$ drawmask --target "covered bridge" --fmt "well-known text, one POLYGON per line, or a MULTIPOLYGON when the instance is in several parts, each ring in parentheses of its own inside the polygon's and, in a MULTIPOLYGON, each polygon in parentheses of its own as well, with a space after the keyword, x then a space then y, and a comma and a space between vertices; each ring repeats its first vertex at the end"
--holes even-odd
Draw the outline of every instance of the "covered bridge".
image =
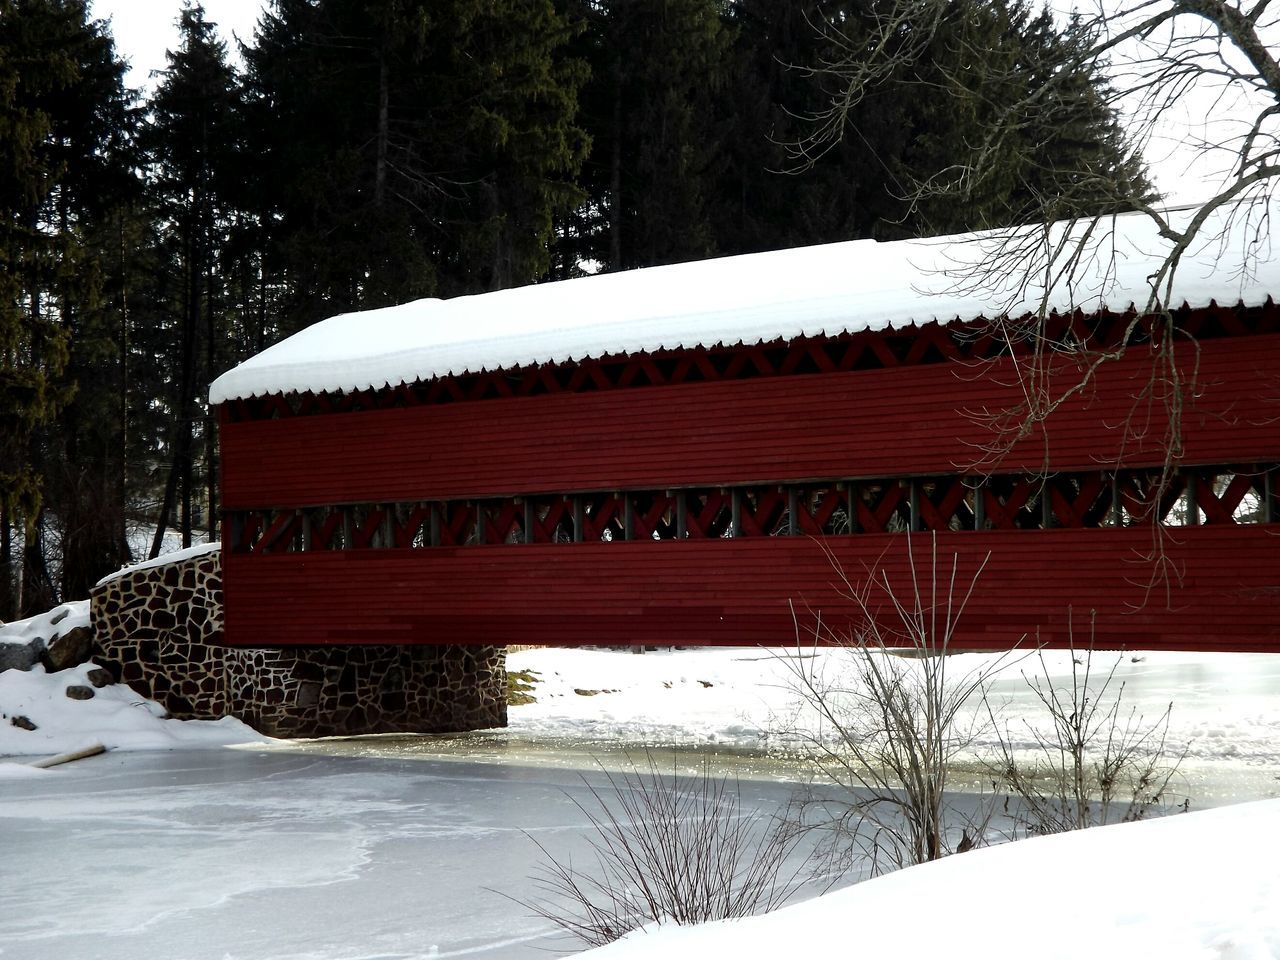
MULTIPOLYGON (((1146 299, 1164 244, 1143 216, 1118 217, 1070 283, 1017 295, 976 283, 964 266, 982 252, 983 236, 894 243, 861 241, 612 274, 337 316, 287 339, 217 379, 210 391, 221 421, 225 642, 229 644, 784 644, 796 641, 792 609, 839 624, 859 613, 841 593, 837 565, 856 588, 875 570, 905 595, 911 593, 908 543, 927 582, 930 539, 908 533, 935 531, 938 557, 965 587, 985 561, 954 642, 973 647, 1007 646, 1026 633, 1060 645, 1095 614, 1098 644, 1140 647, 1280 651, 1280 314, 1270 295, 1280 288, 1280 260, 1230 231, 1181 264, 1171 301, 1182 337, 1171 343, 1136 332, 1127 351, 1015 444, 992 423, 1021 402, 1032 343, 1006 341, 985 318, 1034 312, 1045 295, 1053 338, 1114 348, 1146 299), (1170 407, 1180 407, 1180 447, 1170 467, 1166 437, 1170 407), (1176 363, 1159 375, 1155 356, 1171 345, 1176 363)), ((1076 359, 1056 364, 1061 385, 1082 374, 1076 359)))

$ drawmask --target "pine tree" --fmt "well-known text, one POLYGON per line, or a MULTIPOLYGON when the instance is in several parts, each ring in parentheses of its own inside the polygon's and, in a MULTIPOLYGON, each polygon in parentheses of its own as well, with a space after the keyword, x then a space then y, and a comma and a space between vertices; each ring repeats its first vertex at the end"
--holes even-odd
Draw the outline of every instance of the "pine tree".
MULTIPOLYGON (((1141 166, 1125 141, 1109 99, 1107 80, 1094 66, 1084 68, 1047 9, 1035 15, 1023 0, 947 0, 944 11, 927 31, 928 42, 919 45, 910 18, 890 40, 910 53, 888 50, 879 56, 890 68, 881 80, 860 88, 860 96, 843 110, 840 138, 806 143, 803 129, 795 139, 807 152, 803 176, 829 168, 833 159, 865 149, 867 162, 858 167, 869 180, 857 235, 893 238, 948 233, 1131 208, 1133 200, 1153 195, 1141 166), (994 123, 1034 90, 1047 87, 1052 77, 1055 95, 1012 123, 994 123), (983 130, 999 129, 998 136, 984 140, 983 130), (1093 175, 1105 169, 1111 179, 1093 175)), ((813 66, 851 58, 850 51, 871 47, 877 24, 859 4, 839 4, 838 9, 823 4, 810 58, 799 62, 813 66)), ((813 79, 817 100, 792 113, 809 116, 841 99, 841 75, 818 72, 813 79)))
POLYGON ((91 430, 112 428, 100 410, 73 403, 77 377, 102 359, 94 327, 101 319, 102 264, 93 240, 112 203, 130 180, 121 158, 127 103, 121 80, 123 68, 101 23, 90 21, 84 0, 0 0, 0 201, 5 208, 0 227, 0 514, 0 614, 29 613, 46 608, 58 595, 58 581, 104 552, 95 528, 99 514, 82 508, 93 498, 103 517, 113 517, 111 502, 120 500, 94 481, 105 466, 77 444, 91 430), (13 528, 24 533, 20 600, 14 594, 13 528), (52 529, 61 535, 60 563, 50 561, 44 537, 52 529), (81 466, 68 466, 69 455, 81 466))
POLYGON ((546 271, 552 214, 577 202, 573 180, 586 143, 573 122, 580 68, 562 54, 570 29, 549 0, 427 2, 423 0, 275 0, 248 52, 249 134, 262 171, 256 207, 269 225, 268 250, 285 290, 282 325, 288 331, 342 310, 383 305, 433 294, 452 295, 530 281, 546 271))
POLYGON ((87 21, 82 3, 76 11, 75 41, 69 45, 77 64, 77 82, 61 93, 55 108, 55 140, 63 156, 64 174, 57 187, 55 203, 61 228, 76 239, 63 261, 58 292, 61 320, 71 339, 65 379, 70 398, 50 435, 44 470, 46 495, 57 532, 60 592, 63 597, 83 597, 102 575, 130 560, 125 531, 125 502, 122 461, 125 412, 118 384, 122 360, 122 318, 120 301, 113 296, 125 267, 118 241, 120 219, 139 194, 132 134, 137 115, 123 81, 125 68, 103 23, 87 21))
POLYGON ((15 527, 31 533, 40 503, 39 483, 29 452, 35 431, 55 415, 59 400, 52 383, 65 364, 65 338, 55 322, 44 313, 42 300, 55 251, 52 239, 40 225, 40 213, 54 169, 46 145, 52 123, 41 101, 51 91, 69 82, 74 69, 68 58, 36 41, 41 30, 36 16, 15 0, 0 0, 0 202, 3 206, 0 241, 0 620, 11 618, 18 608, 18 577, 14 566, 12 533, 15 527))
MULTIPOLYGON (((170 356, 177 373, 169 403, 174 424, 167 440, 171 459, 151 554, 156 556, 176 505, 183 547, 192 544, 193 502, 197 499, 196 428, 204 440, 204 472, 209 479, 214 475, 213 425, 197 412, 197 397, 218 365, 217 355, 224 328, 219 257, 229 216, 227 176, 232 166, 237 134, 238 84, 226 58, 226 49, 199 3, 187 3, 179 17, 180 47, 168 53, 168 65, 149 105, 150 118, 143 139, 152 175, 149 187, 162 223, 166 226, 165 246, 172 279, 174 319, 167 326, 177 332, 176 351, 170 356)), ((207 489, 211 516, 216 506, 213 483, 207 489)))
MULTIPOLYGON (((725 112, 731 80, 728 70, 731 35, 717 0, 574 0, 569 7, 586 28, 576 47, 592 72, 583 93, 581 120, 592 141, 582 176, 588 200, 561 223, 562 260, 594 261, 603 269, 622 269, 703 258, 717 252, 711 207, 721 137, 732 110, 725 112)), ((558 276, 571 272, 563 262, 558 276)))
POLYGON ((735 31, 731 70, 736 79, 730 102, 734 109, 716 175, 714 212, 717 244, 724 253, 742 253, 873 236, 885 218, 895 215, 883 203, 892 197, 893 175, 882 159, 900 154, 906 137, 898 103, 880 103, 860 114, 857 135, 847 137, 801 175, 791 173, 787 147, 804 135, 806 117, 819 109, 826 95, 820 78, 804 69, 833 55, 829 41, 814 28, 824 15, 853 30, 866 4, 809 0, 736 0, 728 14, 735 31))
POLYGON ((813 0, 734 0, 729 11, 735 31, 735 103, 740 105, 717 166, 716 241, 723 252, 737 252, 867 237, 885 239, 942 234, 1025 221, 1033 209, 1032 198, 1054 197, 1053 217, 1110 209, 1151 191, 1138 162, 1130 155, 1107 99, 1105 77, 1076 69, 1068 86, 1073 94, 1016 126, 1016 134, 993 144, 963 203, 920 189, 920 184, 963 174, 962 165, 974 155, 975 132, 1057 71, 1070 70, 1075 57, 1047 11, 1033 16, 1025 3, 1002 0, 955 0, 926 47, 847 108, 843 136, 798 165, 788 149, 804 142, 814 117, 838 98, 839 79, 817 69, 870 45, 877 11, 862 2, 817 2, 813 0), (1098 180, 1071 172, 1104 167, 1112 172, 1121 194, 1097 191, 1098 180))

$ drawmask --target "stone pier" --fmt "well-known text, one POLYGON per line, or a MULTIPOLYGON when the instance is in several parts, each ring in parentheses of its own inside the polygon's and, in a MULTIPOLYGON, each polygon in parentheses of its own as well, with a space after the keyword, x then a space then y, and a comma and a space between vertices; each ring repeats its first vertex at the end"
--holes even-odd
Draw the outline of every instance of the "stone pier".
POLYGON ((95 659, 139 693, 162 704, 173 716, 186 719, 213 719, 233 715, 268 736, 305 737, 392 732, 452 732, 506 726, 505 648, 500 646, 360 645, 301 647, 226 647, 222 642, 221 553, 212 548, 182 552, 169 562, 132 567, 102 582, 92 591, 91 612, 95 659))

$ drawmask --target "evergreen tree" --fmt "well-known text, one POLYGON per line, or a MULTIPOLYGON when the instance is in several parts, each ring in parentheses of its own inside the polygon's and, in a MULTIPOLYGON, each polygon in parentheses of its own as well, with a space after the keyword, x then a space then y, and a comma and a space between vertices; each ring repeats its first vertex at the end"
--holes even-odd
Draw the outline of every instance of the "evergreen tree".
POLYGON ((65 335, 43 307, 43 296, 55 256, 55 242, 40 225, 40 215, 55 169, 47 148, 51 122, 42 102, 49 92, 69 82, 74 69, 69 59, 40 41, 39 13, 15 0, 0 0, 0 178, 0 201, 4 205, 0 241, 0 621, 17 613, 19 579, 14 564, 13 529, 18 527, 30 534, 40 503, 38 478, 29 454, 34 432, 55 415, 60 400, 52 383, 65 365, 65 335))
POLYGON ((594 261, 604 269, 622 269, 703 258, 718 252, 712 212, 721 136, 734 108, 726 94, 732 80, 728 73, 731 34, 724 21, 719 0, 572 0, 569 10, 586 25, 577 49, 592 71, 582 98, 581 121, 591 137, 591 149, 582 174, 588 200, 561 222, 561 277, 572 272, 570 261, 594 261))
POLYGON ((716 176, 714 212, 716 238, 722 253, 733 254, 843 240, 879 234, 884 221, 897 215, 885 205, 894 195, 894 173, 884 160, 900 155, 908 137, 900 103, 888 101, 866 106, 860 114, 857 133, 844 139, 802 173, 795 173, 786 148, 804 135, 806 118, 820 108, 826 95, 820 79, 805 68, 833 56, 832 43, 813 26, 826 17, 854 30, 866 4, 812 0, 736 0, 728 12, 735 39, 730 70, 737 79, 730 100, 733 110, 716 176))
POLYGON ((102 22, 85 23, 82 3, 75 9, 76 36, 69 46, 77 64, 77 83, 61 92, 55 109, 55 140, 64 158, 64 174, 55 190, 59 224, 77 241, 66 249, 59 292, 61 322, 70 336, 69 362, 64 376, 70 398, 50 435, 45 464, 45 490, 58 540, 59 584, 62 597, 84 597, 97 579, 131 559, 126 538, 122 456, 125 413, 120 382, 123 313, 116 294, 127 264, 119 245, 119 222, 139 195, 132 135, 137 116, 123 83, 124 67, 102 22))
POLYGON ((234 168, 238 128, 238 84, 226 58, 226 49, 199 3, 187 3, 179 18, 180 46, 168 54, 168 65, 149 105, 149 121, 143 137, 151 174, 149 188, 162 229, 161 262, 166 263, 170 309, 154 321, 170 333, 171 348, 164 354, 175 374, 167 399, 173 423, 165 438, 170 460, 151 554, 156 556, 176 505, 183 546, 192 544, 193 504, 197 497, 196 443, 204 439, 204 474, 209 481, 207 499, 211 530, 216 504, 214 477, 215 448, 213 425, 197 412, 197 397, 220 368, 218 359, 225 329, 220 258, 230 217, 229 176, 234 168))
POLYGON ((121 80, 123 68, 101 23, 90 21, 84 0, 1 0, 0 17, 0 199, 5 208, 0 227, 0 487, 0 616, 41 611, 57 598, 59 577, 81 584, 83 568, 119 560, 119 493, 104 489, 97 479, 108 466, 110 443, 81 447, 86 437, 113 433, 111 412, 72 402, 77 379, 113 360, 95 333, 104 319, 102 299, 103 268, 95 238, 113 200, 129 187, 128 166, 122 162, 127 103, 121 80), (24 535, 20 599, 15 597, 12 531, 18 526, 24 535), (50 564, 44 539, 51 532, 59 534, 61 564, 50 564))
MULTIPOLYGON (((903 48, 880 53, 887 74, 837 110, 840 136, 806 141, 807 131, 792 127, 791 145, 806 151, 801 178, 847 164, 850 153, 861 158, 846 168, 865 181, 855 235, 893 238, 950 233, 1132 208, 1134 200, 1153 196, 1141 166, 1125 142, 1109 98, 1108 82, 1095 65, 1085 68, 1047 9, 1035 15, 1025 0, 949 0, 930 29, 916 31, 908 18, 888 43, 903 48), (1055 95, 1013 122, 994 122, 1052 82, 1055 95), (995 128, 1000 134, 984 141, 982 131, 995 128)), ((800 62, 812 66, 855 60, 850 52, 872 47, 881 24, 863 4, 823 4, 808 16, 820 28, 811 33, 812 51, 800 62)), ((815 72, 809 100, 789 112, 808 118, 841 101, 842 73, 815 72)))
POLYGON ((531 281, 546 270, 552 214, 577 201, 573 181, 585 144, 573 122, 580 68, 561 54, 570 29, 549 0, 427 2, 423 0, 275 0, 248 52, 249 127, 262 171, 257 206, 269 228, 269 253, 284 288, 283 325, 288 331, 341 310, 382 305, 432 294, 453 295, 531 281))

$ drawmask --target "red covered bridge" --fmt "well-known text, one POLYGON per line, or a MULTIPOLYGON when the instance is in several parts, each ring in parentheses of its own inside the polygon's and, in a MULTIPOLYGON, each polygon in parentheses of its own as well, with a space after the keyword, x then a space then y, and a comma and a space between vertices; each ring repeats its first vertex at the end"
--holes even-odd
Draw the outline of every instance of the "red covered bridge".
MULTIPOLYGON (((1058 645, 1095 612, 1098 644, 1134 647, 1280 651, 1280 312, 1269 296, 1280 281, 1278 264, 1188 260, 1179 272, 1175 386, 1154 374, 1156 346, 1142 339, 998 460, 984 454, 1000 440, 982 414, 1017 406, 1028 345, 1004 342, 981 317, 1026 308, 955 287, 945 272, 970 242, 888 243, 857 242, 609 275, 336 317, 281 343, 219 379, 210 392, 221 413, 225 640, 231 644, 784 644, 796 641, 791 606, 836 622, 857 612, 837 591, 832 556, 855 584, 875 569, 908 592, 908 532, 934 531, 940 558, 957 557, 963 582, 987 559, 955 641, 967 647, 1006 647, 1026 633, 1058 645), (1181 398, 1181 450, 1171 473, 1166 462, 1166 429, 1172 395, 1181 398)), ((1158 241, 1139 218, 1121 217, 1108 243, 1120 256, 1071 291, 1050 290, 1050 333, 1101 348, 1116 345, 1145 296, 1158 241)), ((911 537, 919 568, 928 557, 928 540, 911 537)), ((1064 361, 1058 375, 1079 378, 1078 365, 1064 361)))

